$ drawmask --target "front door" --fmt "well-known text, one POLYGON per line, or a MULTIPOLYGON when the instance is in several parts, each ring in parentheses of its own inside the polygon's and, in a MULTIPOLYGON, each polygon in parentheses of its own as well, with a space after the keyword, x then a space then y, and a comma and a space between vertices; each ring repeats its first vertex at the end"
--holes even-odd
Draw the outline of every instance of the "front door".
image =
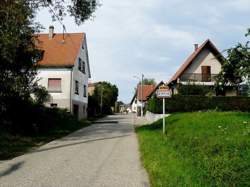
POLYGON ((211 66, 203 66, 201 67, 202 71, 202 82, 210 82, 211 80, 211 66))

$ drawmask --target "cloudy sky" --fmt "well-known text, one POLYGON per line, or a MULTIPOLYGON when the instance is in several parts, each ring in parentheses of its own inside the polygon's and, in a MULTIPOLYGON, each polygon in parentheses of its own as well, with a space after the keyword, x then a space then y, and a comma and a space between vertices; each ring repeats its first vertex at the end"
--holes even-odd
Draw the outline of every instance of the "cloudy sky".
MULTIPOLYGON (((133 95, 134 89, 138 81, 134 76, 139 76, 143 73, 148 78, 154 78, 157 82, 162 80, 167 81, 193 50, 193 43, 201 43, 208 38, 212 40, 218 48, 222 51, 234 45, 238 42, 242 42, 246 40, 244 36, 246 29, 250 27, 250 0, 211 0, 207 1, 195 0, 124 0, 120 1, 114 0, 101 0, 101 5, 97 10, 95 14, 95 18, 78 27, 72 18, 65 18, 63 22, 65 24, 67 32, 85 32, 87 35, 88 46, 92 76, 92 82, 105 80, 117 85, 119 89, 119 99, 125 102, 130 102, 133 95)), ((46 29, 51 25, 55 25, 55 32, 62 32, 62 26, 56 22, 52 22, 50 15, 46 10, 41 10, 37 16, 37 20, 41 22, 46 29)))

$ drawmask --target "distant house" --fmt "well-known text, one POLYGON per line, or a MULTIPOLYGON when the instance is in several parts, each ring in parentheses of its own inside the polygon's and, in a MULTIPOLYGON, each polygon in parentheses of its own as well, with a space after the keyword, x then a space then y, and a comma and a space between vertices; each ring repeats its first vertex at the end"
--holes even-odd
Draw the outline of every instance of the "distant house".
POLYGON ((94 91, 97 84, 98 86, 99 82, 95 82, 97 83, 89 83, 88 86, 88 95, 92 96, 94 93, 94 91))
MULTIPOLYGON (((181 85, 185 85, 190 84, 203 85, 207 86, 212 87, 215 85, 215 77, 220 73, 221 69, 221 65, 223 58, 222 54, 219 51, 212 42, 208 39, 200 46, 196 43, 194 51, 187 59, 170 80, 168 83, 168 85, 172 90, 173 95, 178 93, 178 86, 181 85)), ((223 95, 232 96, 236 95, 236 92, 231 89, 227 89, 223 95)))
POLYGON ((137 89, 131 101, 131 104, 130 102, 132 112, 139 113, 141 110, 141 105, 144 108, 148 100, 149 96, 155 88, 155 85, 142 85, 144 86, 139 85, 137 88, 137 89))
POLYGON ((37 40, 36 44, 43 52, 40 60, 38 63, 38 72, 37 76, 38 84, 45 87, 49 92, 51 99, 46 105, 51 107, 55 107, 64 108, 73 114, 79 119, 87 117, 88 95, 88 80, 91 76, 89 62, 87 46, 86 37, 85 33, 80 33, 60 34, 54 33, 54 27, 50 26, 48 34, 37 34, 37 40))

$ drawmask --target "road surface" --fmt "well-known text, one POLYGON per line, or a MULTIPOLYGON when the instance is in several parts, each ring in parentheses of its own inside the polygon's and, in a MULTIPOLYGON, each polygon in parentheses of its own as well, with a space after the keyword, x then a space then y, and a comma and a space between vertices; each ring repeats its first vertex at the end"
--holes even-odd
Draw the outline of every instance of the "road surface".
POLYGON ((140 162, 137 139, 133 128, 131 115, 114 115, 106 118, 104 123, 94 124, 86 128, 80 130, 66 137, 49 143, 32 152, 8 161, 0 162, 0 186, 9 187, 15 186, 34 187, 61 187, 65 186, 100 187, 140 187, 149 186, 148 177, 140 162))

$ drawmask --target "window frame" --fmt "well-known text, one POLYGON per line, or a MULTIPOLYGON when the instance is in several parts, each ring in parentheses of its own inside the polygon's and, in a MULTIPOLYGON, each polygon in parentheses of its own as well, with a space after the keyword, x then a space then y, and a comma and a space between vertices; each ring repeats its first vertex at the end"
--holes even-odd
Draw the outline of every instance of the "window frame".
POLYGON ((47 88, 49 89, 47 89, 49 93, 61 93, 62 91, 62 78, 48 78, 48 83, 47 88), (51 89, 50 86, 50 82, 49 84, 50 80, 59 80, 60 82, 60 88, 58 90, 54 89, 51 89))
POLYGON ((82 71, 82 59, 80 57, 78 60, 78 70, 81 71, 82 71))
POLYGON ((86 73, 86 65, 85 61, 82 61, 82 71, 85 75, 86 73))
POLYGON ((87 98, 85 97, 87 97, 87 86, 85 84, 83 87, 83 97, 87 98))
POLYGON ((79 81, 75 80, 75 92, 73 92, 77 95, 79 95, 79 81))

